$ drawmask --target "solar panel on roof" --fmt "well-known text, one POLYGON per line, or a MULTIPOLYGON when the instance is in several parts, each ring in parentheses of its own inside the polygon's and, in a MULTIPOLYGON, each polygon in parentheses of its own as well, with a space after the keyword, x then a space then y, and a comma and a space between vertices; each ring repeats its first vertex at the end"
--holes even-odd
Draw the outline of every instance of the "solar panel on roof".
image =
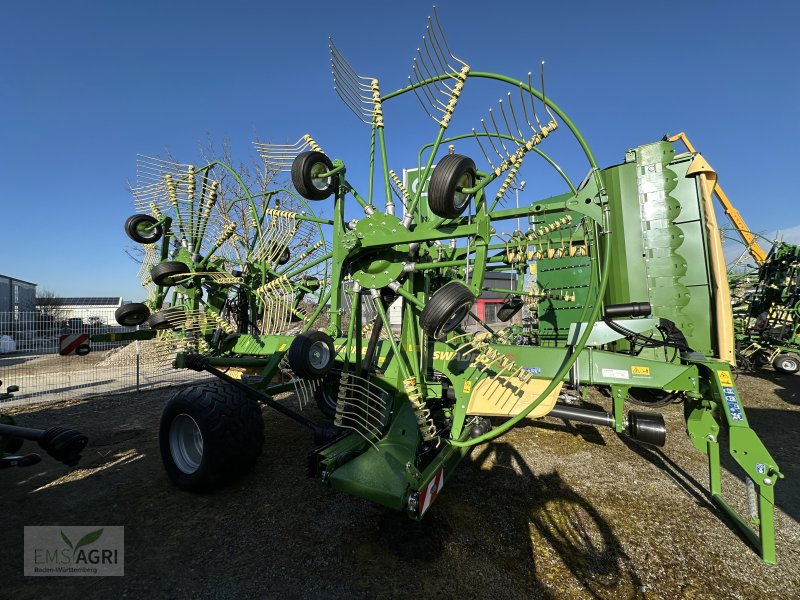
POLYGON ((80 306, 84 305, 99 306, 116 306, 120 304, 120 297, 67 297, 63 298, 55 298, 54 302, 64 306, 80 306))

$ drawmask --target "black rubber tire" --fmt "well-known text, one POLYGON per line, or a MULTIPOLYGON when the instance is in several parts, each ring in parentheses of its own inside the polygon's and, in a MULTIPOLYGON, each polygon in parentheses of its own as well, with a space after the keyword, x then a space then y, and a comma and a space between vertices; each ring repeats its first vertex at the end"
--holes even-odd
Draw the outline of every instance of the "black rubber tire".
POLYGON ((498 320, 502 322, 508 322, 515 314, 521 310, 523 306, 523 302, 521 297, 515 296, 504 302, 498 310, 497 315, 498 320))
POLYGON ((455 218, 461 215, 468 206, 472 196, 458 192, 456 188, 474 187, 477 181, 476 168, 474 161, 470 158, 462 155, 453 154, 444 156, 438 163, 430 178, 428 199, 430 210, 439 217, 446 218, 455 218))
POLYGON ((343 364, 336 361, 334 365, 317 388, 314 395, 316 403, 321 413, 328 419, 334 419, 335 415, 342 368, 343 364))
POLYGON ((769 357, 769 353, 760 351, 757 351, 753 356, 752 360, 752 364, 758 367, 763 367, 770 364, 769 357))
POLYGON ((283 250, 283 251, 277 261, 277 265, 280 266, 287 264, 291 259, 291 253, 288 247, 283 250))
POLYGON ((300 195, 309 200, 322 200, 328 198, 336 190, 336 178, 332 177, 321 179, 317 175, 333 170, 333 162, 324 154, 317 151, 308 151, 299 154, 292 163, 291 174, 292 182, 300 195))
POLYGON ((147 318, 147 323, 151 330, 166 330, 175 328, 172 322, 176 316, 181 316, 184 314, 183 310, 176 307, 170 308, 153 313, 147 318))
POLYGON ((163 228, 156 218, 145 214, 136 214, 129 217, 125 222, 124 229, 129 238, 136 242, 143 244, 152 244, 160 240, 163 235, 163 228), (150 228, 141 229, 143 225, 155 226, 150 228))
POLYGON ((118 324, 122 326, 131 327, 140 325, 144 323, 150 315, 150 311, 146 304, 140 303, 131 303, 119 307, 115 312, 115 319, 118 324))
POLYGON ((773 368, 777 371, 784 374, 792 374, 797 373, 800 368, 800 360, 797 356, 790 354, 778 354, 772 361, 773 368))
POLYGON ((324 377, 331 369, 334 362, 335 352, 332 338, 321 331, 310 331, 299 335, 293 340, 288 351, 288 362, 293 372, 299 377, 303 379, 315 380, 324 377))
POLYGON ((174 261, 164 261, 154 266, 151 270, 151 280, 157 285, 168 287, 175 284, 173 278, 177 276, 182 276, 190 273, 191 271, 188 265, 182 262, 174 261))
MULTIPOLYGON (((0 436, 0 439, 4 440, 5 446, 0 445, 0 456, 4 452, 11 454, 16 454, 21 448, 25 440, 19 437, 5 436, 0 436)), ((15 425, 16 423, 10 415, 0 415, 0 424, 11 425, 15 425)))
POLYGON ((423 309, 420 316, 420 324, 423 330, 433 339, 441 339, 448 332, 460 325, 468 313, 475 301, 475 297, 469 288, 461 282, 451 281, 435 292, 423 309))
POLYGON ((264 440, 264 425, 261 407, 241 390, 221 381, 213 381, 184 388, 176 393, 168 402, 162 414, 159 432, 159 442, 162 460, 168 477, 179 488, 192 491, 210 490, 230 482, 251 468, 261 454, 264 440), (195 456, 198 460, 196 469, 182 459, 181 445, 175 441, 181 438, 179 423, 188 423, 183 417, 176 422, 181 415, 188 417, 193 421, 201 437, 202 446, 195 456))
POLYGON ((16 454, 22 447, 25 440, 23 438, 13 437, 7 437, 4 451, 9 454, 16 454))

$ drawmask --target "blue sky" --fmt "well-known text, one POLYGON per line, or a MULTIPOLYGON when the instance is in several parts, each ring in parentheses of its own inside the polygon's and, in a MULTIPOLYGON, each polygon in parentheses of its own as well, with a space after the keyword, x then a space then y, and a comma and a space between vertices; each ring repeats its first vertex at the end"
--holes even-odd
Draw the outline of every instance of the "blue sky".
MULTIPOLYGON (((126 183, 135 180, 135 154, 160 154, 167 148, 182 162, 196 162, 201 142, 229 140, 235 157, 245 162, 256 158, 252 140, 288 142, 310 132, 330 155, 346 160, 351 178, 363 182, 369 135, 333 93, 326 42, 331 35, 358 72, 379 78, 384 93, 404 86, 432 4, 413 0, 389 5, 364 2, 339 3, 193 2, 36 2, 5 3, 0 27, 0 196, 3 247, 0 271, 63 295, 142 297, 136 266, 123 250, 130 245, 121 225, 134 212, 126 183)), ((721 183, 751 229, 772 236, 779 228, 800 242, 800 212, 793 182, 800 128, 798 76, 800 3, 788 0, 680 3, 578 2, 565 0, 557 3, 438 2, 439 14, 452 51, 476 69, 522 78, 547 60, 546 93, 564 109, 584 135, 602 167, 621 162, 626 149, 684 129, 717 172, 721 183)), ((387 141, 396 170, 414 164, 417 148, 436 134, 427 118, 402 124, 419 107, 412 104, 387 115, 387 141)), ((524 194, 528 201, 552 193, 529 180, 524 194)), ((478 101, 488 108, 498 100, 491 93, 478 101)), ((579 160, 567 157, 565 166, 580 172, 579 160)))

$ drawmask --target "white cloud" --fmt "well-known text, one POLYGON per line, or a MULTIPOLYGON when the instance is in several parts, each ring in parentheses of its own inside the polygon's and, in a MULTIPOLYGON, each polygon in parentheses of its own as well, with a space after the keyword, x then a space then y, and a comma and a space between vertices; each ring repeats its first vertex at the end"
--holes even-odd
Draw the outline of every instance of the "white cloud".
POLYGON ((800 224, 792 227, 784 229, 779 230, 777 237, 787 243, 796 244, 800 244, 800 224))

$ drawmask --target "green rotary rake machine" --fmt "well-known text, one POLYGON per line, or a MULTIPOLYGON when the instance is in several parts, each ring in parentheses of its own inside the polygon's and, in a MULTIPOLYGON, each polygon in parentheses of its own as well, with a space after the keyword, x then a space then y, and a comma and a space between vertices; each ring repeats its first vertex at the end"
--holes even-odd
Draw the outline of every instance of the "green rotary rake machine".
MULTIPOLYGON (((162 457, 171 480, 182 489, 203 490, 226 483, 253 465, 263 446, 262 406, 270 407, 314 431, 309 471, 330 486, 422 519, 471 447, 491 442, 523 420, 550 416, 604 426, 647 444, 664 445, 667 431, 658 407, 682 401, 690 440, 708 458, 711 498, 742 530, 766 562, 776 562, 772 495, 781 471, 748 423, 731 374, 733 335, 727 283, 710 198, 711 171, 698 154, 677 154, 671 142, 661 141, 627 150, 620 164, 602 169, 578 129, 556 103, 530 81, 472 69, 449 49, 437 17, 433 16, 405 87, 384 94, 377 79, 358 75, 331 41, 331 65, 337 94, 369 131, 368 162, 349 166, 305 135, 294 145, 256 144, 271 182, 254 192, 230 166, 215 161, 201 168, 142 158, 134 198, 138 212, 124 225, 130 237, 144 246, 142 279, 149 292, 148 302, 120 308, 119 323, 150 326, 127 336, 150 340, 177 367, 209 372, 217 378, 182 389, 165 406, 160 429, 162 457), (420 104, 432 127, 413 158, 390 155, 393 105, 420 104), (752 502, 750 515, 740 516, 725 499, 721 486, 720 446, 726 447, 744 472, 752 502), (558 193, 508 206, 524 180, 555 179, 558 193), (582 156, 581 179, 571 178, 545 148, 552 140, 582 156), (478 318, 472 306, 487 290, 504 296, 496 325, 478 318), (471 89, 503 95, 498 106, 472 121, 471 89), (593 387, 609 396, 610 411, 588 410, 579 403, 593 387), (526 335, 503 325, 524 312, 529 323, 526 335), (402 181, 397 172, 415 160, 418 184, 402 181), (326 419, 314 420, 300 409, 313 399, 326 419), (272 187, 280 171, 290 171, 292 187, 272 187), (276 398, 293 391, 301 408, 276 398), (353 178, 366 180, 366 191, 357 191, 353 178), (498 288, 496 274, 504 274, 510 283, 498 288)), ((398 129, 401 135, 425 133, 417 126, 398 129)))

